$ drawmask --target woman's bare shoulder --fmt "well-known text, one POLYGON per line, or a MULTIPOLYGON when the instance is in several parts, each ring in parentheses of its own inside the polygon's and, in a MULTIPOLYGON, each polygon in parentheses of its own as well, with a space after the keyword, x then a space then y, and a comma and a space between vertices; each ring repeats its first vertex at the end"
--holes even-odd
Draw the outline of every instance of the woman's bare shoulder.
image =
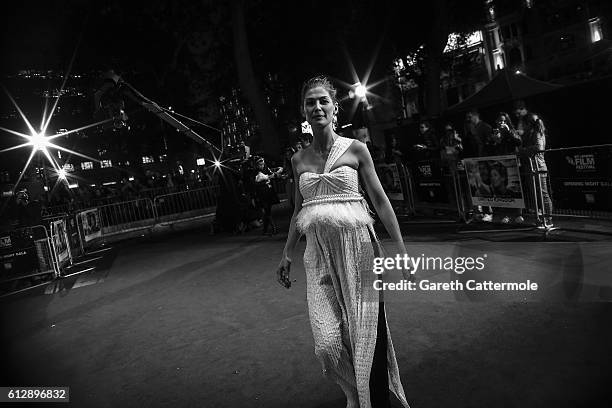
POLYGON ((292 155, 291 160, 292 165, 295 166, 296 166, 303 162, 304 158, 304 154, 306 150, 307 149, 301 149, 292 155))

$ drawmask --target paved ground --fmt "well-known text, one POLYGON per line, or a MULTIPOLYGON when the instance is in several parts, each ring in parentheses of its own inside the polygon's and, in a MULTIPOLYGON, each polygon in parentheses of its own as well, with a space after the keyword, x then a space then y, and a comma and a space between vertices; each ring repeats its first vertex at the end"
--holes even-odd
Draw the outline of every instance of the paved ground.
MULTIPOLYGON (((283 248, 285 234, 265 238, 256 233, 210 236, 206 225, 188 231, 162 232, 108 245, 104 251, 92 255, 94 270, 2 300, 2 385, 41 386, 71 386, 72 407, 345 407, 340 389, 322 378, 314 353, 306 306, 303 265, 296 255, 293 275, 297 281, 289 292, 274 282, 274 270, 283 248)), ((388 300, 388 318, 406 392, 412 407, 562 407, 595 406, 599 399, 610 396, 609 376, 612 360, 612 310, 609 267, 605 261, 610 252, 611 236, 592 232, 602 224, 583 222, 565 224, 582 232, 553 231, 545 241, 540 232, 513 232, 478 234, 458 233, 455 224, 403 224, 406 241, 416 250, 462 254, 487 252, 499 278, 517 276, 540 280, 544 290, 535 298, 509 299, 450 293, 410 295, 403 292, 388 300)), ((427 279, 440 282, 449 280, 449 274, 431 274, 427 279)))

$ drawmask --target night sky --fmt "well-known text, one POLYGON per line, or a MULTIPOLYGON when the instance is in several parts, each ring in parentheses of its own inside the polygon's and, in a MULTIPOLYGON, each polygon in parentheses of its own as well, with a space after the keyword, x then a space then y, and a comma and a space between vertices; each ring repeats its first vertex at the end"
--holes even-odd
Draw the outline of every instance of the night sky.
MULTIPOLYGON (((65 70, 78 44, 74 70, 100 70, 111 65, 122 71, 163 71, 164 66, 171 63, 176 45, 176 35, 199 35, 203 40, 215 43, 220 52, 211 53, 210 59, 219 63, 232 63, 230 17, 225 2, 205 1, 198 2, 176 1, 129 2, 111 1, 96 2, 82 1, 49 1, 45 2, 13 2, 5 8, 5 20, 2 25, 2 38, 4 53, 1 72, 8 74, 26 68, 65 70), (217 20, 213 25, 207 17, 214 14, 217 20)), ((252 1, 247 3, 246 15, 250 49, 255 69, 283 71, 288 77, 301 76, 322 72, 347 81, 352 80, 348 55, 361 77, 373 59, 377 44, 381 44, 372 78, 384 76, 399 38, 403 44, 418 43, 420 34, 427 25, 422 10, 398 5, 406 2, 386 2, 312 1, 300 2, 252 1)))

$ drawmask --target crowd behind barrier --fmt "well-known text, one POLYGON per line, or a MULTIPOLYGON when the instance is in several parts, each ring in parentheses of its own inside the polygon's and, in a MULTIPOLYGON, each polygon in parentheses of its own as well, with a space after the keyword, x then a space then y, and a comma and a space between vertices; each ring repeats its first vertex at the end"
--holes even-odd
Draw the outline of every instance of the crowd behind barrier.
MULTIPOLYGON (((402 156, 400 151, 385 158, 369 143, 379 176, 398 216, 413 216, 423 213, 448 216, 451 222, 471 222, 479 207, 492 206, 493 220, 499 222, 510 215, 523 217, 525 224, 533 227, 544 225, 546 217, 556 214, 612 218, 608 203, 612 201, 612 145, 585 146, 532 151, 500 156, 462 157, 457 155, 451 160, 443 156, 449 144, 442 141, 435 148, 440 148, 440 155, 433 154, 434 149, 418 149, 419 154, 402 156), (473 177, 480 162, 504 174, 504 195, 482 179, 484 174, 494 174, 492 169, 473 177), (550 174, 554 212, 548 215, 543 194, 543 185, 550 174), (539 154, 546 158, 548 169, 542 170, 536 161, 539 154)), ((124 193, 87 201, 76 201, 32 211, 18 195, 17 223, 3 227, 0 239, 4 269, 0 281, 0 290, 15 289, 15 282, 22 280, 33 282, 64 276, 66 269, 90 249, 111 236, 141 229, 150 229, 160 224, 184 221, 214 213, 220 219, 222 211, 239 213, 230 215, 232 227, 262 218, 257 208, 252 167, 235 167, 220 177, 205 182, 185 183, 181 185, 139 189, 138 193, 122 184, 116 189, 124 193)), ((287 163, 296 149, 286 149, 285 165, 278 178, 271 180, 271 186, 276 194, 286 193, 291 204, 296 184, 287 163)), ((456 141, 462 143, 457 134, 456 141)))

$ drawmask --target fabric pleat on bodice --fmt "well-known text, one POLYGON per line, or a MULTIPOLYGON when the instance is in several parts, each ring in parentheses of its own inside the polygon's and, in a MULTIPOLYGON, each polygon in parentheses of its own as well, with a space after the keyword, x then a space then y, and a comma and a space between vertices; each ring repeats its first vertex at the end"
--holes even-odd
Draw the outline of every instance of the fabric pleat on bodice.
POLYGON ((302 173, 299 178, 299 188, 303 198, 302 208, 296 220, 296 225, 299 231, 304 233, 310 228, 316 225, 324 225, 332 227, 345 227, 370 225, 373 221, 364 198, 359 190, 359 180, 357 170, 347 165, 343 165, 332 169, 335 163, 350 146, 354 140, 338 136, 331 149, 323 173, 307 172, 302 173))

